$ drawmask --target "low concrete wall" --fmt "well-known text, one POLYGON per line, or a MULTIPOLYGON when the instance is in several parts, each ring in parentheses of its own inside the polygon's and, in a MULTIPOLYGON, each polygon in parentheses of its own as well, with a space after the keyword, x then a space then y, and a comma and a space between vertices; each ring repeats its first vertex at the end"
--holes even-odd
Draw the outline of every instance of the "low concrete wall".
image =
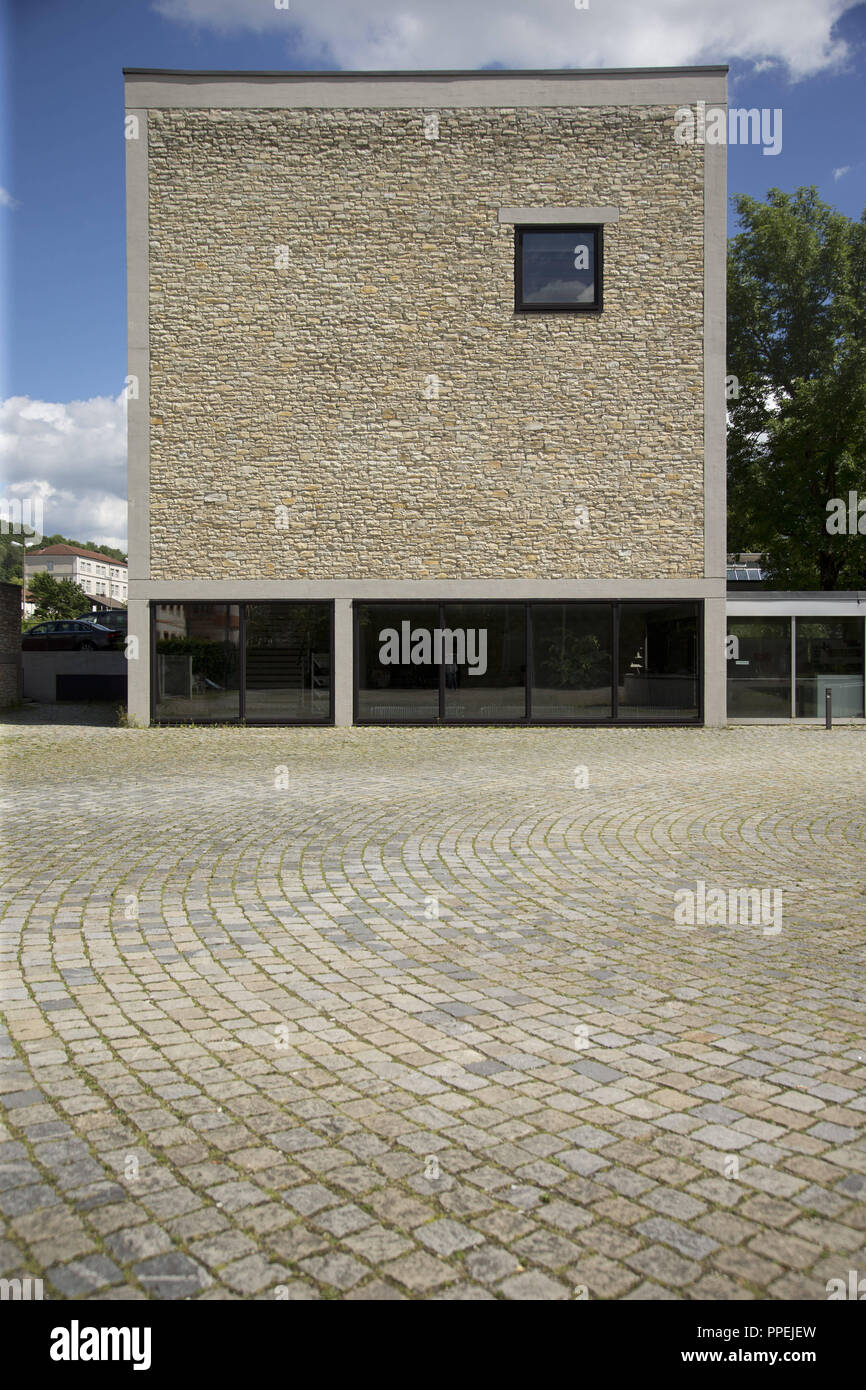
POLYGON ((0 586, 0 707, 5 707, 19 702, 22 696, 21 608, 21 589, 18 585, 2 582, 0 586))
POLYGON ((53 702, 57 700, 81 700, 102 699, 126 702, 127 661, 123 651, 68 651, 52 652, 24 651, 23 656, 23 688, 25 697, 42 702, 53 702))

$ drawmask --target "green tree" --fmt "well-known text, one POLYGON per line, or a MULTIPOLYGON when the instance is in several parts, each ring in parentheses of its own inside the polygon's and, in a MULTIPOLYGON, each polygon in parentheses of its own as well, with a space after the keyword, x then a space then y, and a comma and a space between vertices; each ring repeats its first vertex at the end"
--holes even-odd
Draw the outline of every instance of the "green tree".
POLYGON ((69 579, 58 580, 53 576, 45 572, 38 572, 29 582, 28 588, 36 604, 36 618, 41 620, 74 618, 89 610, 90 600, 86 593, 79 586, 69 579))
POLYGON ((739 398, 729 401, 728 448, 729 550, 763 552, 772 581, 778 587, 813 589, 858 588, 866 584, 866 537, 827 533, 828 503, 853 491, 866 499, 866 211, 857 223, 820 200, 814 188, 802 188, 792 195, 772 188, 765 203, 740 195, 733 200, 742 229, 730 242, 728 258, 728 371, 739 379, 739 398))

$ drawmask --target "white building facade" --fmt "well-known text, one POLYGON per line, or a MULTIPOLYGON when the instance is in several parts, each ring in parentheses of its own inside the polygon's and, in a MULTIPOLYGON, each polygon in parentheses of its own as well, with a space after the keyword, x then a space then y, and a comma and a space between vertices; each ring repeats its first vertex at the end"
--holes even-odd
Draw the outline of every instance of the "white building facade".
POLYGON ((126 562, 98 552, 62 544, 55 544, 37 551, 28 551, 24 560, 23 574, 25 591, 36 573, 48 573, 58 580, 68 579, 75 583, 90 597, 104 602, 110 601, 107 606, 126 604, 128 593, 128 566, 126 562))

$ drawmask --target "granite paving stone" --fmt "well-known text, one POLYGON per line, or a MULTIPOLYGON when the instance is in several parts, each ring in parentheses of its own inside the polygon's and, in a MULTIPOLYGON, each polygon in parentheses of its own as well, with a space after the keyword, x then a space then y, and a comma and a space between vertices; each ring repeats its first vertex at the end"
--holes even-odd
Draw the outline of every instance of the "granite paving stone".
POLYGON ((862 880, 866 764, 861 727, 688 729, 126 728, 80 724, 58 708, 49 727, 27 711, 6 716, 1 733, 15 791, 0 870, 4 1021, 1 1031, 0 1277, 41 1270, 51 1299, 565 1300, 585 1286, 591 1299, 824 1300, 826 1280, 866 1266, 866 1071, 859 961, 866 919, 862 880), (779 887, 785 901, 781 932, 677 925, 674 894, 702 882, 728 888, 779 887), (589 769, 589 785, 574 788, 575 765, 589 769))

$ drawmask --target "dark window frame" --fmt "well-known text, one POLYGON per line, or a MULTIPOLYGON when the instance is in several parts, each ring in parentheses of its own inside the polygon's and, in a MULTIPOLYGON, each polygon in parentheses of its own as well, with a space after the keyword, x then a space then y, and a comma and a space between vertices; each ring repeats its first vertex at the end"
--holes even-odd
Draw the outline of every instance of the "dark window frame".
POLYGON ((515 226, 514 257, 514 274, 515 314, 538 313, 599 314, 603 311, 604 256, 603 249, 604 223, 564 224, 520 224, 515 226), (548 233, 552 232, 573 233, 593 233, 595 240, 595 298, 592 303, 549 303, 527 302, 523 301, 523 238, 526 233, 548 233))
POLYGON ((229 725, 252 727, 333 727, 335 720, 335 607, 333 599, 272 599, 240 600, 233 598, 209 597, 202 599, 176 600, 149 600, 150 626, 150 716, 152 725, 168 727, 186 724, 205 726, 229 725), (246 718, 246 608, 266 604, 303 606, 313 603, 327 607, 329 623, 329 714, 327 719, 295 719, 267 720, 246 718), (156 670, 157 644, 155 610, 166 605, 181 607, 202 603, 237 607, 239 616, 238 691, 238 717, 229 719, 171 719, 159 718, 156 713, 156 670))

